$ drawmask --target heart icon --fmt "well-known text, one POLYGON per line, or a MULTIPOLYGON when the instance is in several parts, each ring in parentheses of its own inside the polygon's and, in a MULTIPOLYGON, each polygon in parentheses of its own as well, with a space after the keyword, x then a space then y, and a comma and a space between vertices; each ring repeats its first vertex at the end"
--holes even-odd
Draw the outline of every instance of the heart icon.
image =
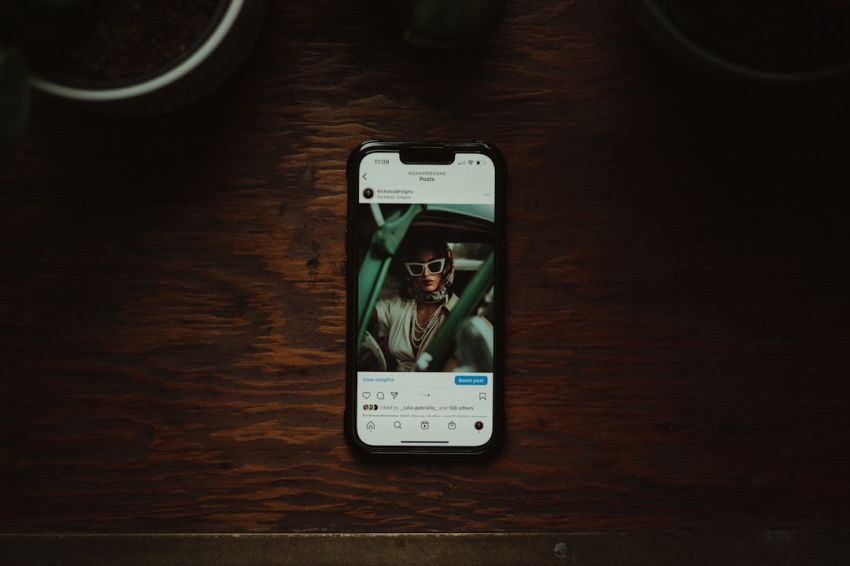
POLYGON ((371 393, 369 392, 363 392, 362 395, 364 399, 368 399, 371 397, 371 393))

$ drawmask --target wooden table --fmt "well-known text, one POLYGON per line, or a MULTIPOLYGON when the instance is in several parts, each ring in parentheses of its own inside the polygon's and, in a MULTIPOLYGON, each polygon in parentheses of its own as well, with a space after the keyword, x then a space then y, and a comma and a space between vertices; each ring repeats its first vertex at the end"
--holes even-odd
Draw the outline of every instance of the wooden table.
POLYGON ((359 2, 274 3, 252 58, 222 90, 183 112, 152 118, 111 117, 38 96, 28 134, 0 178, 0 533, 387 533, 444 532, 652 534, 670 531, 756 533, 748 549, 762 548, 762 533, 820 534, 850 528, 850 280, 848 215, 850 111, 847 83, 793 88, 749 87, 696 76, 653 47, 619 1, 509 2, 502 27, 489 42, 461 54, 426 53, 403 45, 359 2), (509 163, 506 442, 500 458, 481 464, 361 461, 353 456, 343 438, 345 299, 344 275, 345 159, 356 143, 369 139, 487 140, 501 147, 509 163))

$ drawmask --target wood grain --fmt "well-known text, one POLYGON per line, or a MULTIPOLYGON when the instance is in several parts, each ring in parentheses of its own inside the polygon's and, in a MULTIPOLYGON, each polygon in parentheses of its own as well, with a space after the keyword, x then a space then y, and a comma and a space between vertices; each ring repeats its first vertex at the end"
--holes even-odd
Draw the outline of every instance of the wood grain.
POLYGON ((222 90, 181 114, 141 119, 106 116, 37 96, 30 131, 0 179, 0 363, 0 531, 190 532, 535 531, 653 528, 845 528, 850 524, 848 262, 846 139, 850 124, 846 83, 775 89, 714 82, 691 74, 650 45, 618 1, 509 1, 503 25, 489 42, 463 53, 422 53, 398 43, 379 15, 355 2, 273 2, 265 30, 249 61, 222 90), (506 446, 498 460, 479 464, 371 462, 354 459, 343 438, 345 157, 353 146, 368 139, 487 140, 503 148, 510 171, 506 446))
POLYGON ((281 564, 348 565, 354 557, 363 566, 457 564, 527 565, 602 564, 615 566, 691 564, 697 566, 722 564, 743 565, 762 563, 783 566, 810 562, 825 566, 843 565, 846 561, 841 542, 847 535, 846 531, 761 531, 632 533, 627 536, 617 532, 565 533, 357 533, 145 534, 86 533, 72 534, 0 534, 0 547, 3 551, 4 563, 10 566, 58 563, 69 566, 109 563, 151 566, 179 564, 221 566, 241 565, 247 562, 259 566, 277 566, 281 564))

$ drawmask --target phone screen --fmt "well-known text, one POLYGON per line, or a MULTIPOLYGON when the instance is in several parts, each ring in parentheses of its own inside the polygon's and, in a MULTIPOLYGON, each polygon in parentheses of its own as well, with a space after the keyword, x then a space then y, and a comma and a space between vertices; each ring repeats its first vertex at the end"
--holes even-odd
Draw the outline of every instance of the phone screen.
POLYGON ((355 284, 358 316, 354 367, 356 431, 360 441, 369 446, 426 446, 473 447, 485 445, 494 433, 494 376, 494 354, 501 345, 496 341, 496 268, 496 172, 493 160, 480 153, 455 153, 451 164, 405 164, 396 151, 366 153, 359 164, 357 205, 354 216, 355 284))

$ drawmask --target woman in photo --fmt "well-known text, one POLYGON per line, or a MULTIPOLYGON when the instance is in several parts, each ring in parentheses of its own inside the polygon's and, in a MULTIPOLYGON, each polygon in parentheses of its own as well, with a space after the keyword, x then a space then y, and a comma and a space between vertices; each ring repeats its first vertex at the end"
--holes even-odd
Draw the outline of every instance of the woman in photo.
POLYGON ((417 360, 439 328, 444 322, 459 298, 450 292, 454 282, 455 268, 451 250, 446 242, 438 239, 420 239, 398 253, 403 273, 402 278, 403 284, 398 297, 380 299, 376 304, 370 326, 385 357, 388 371, 411 371, 415 369, 417 360))

